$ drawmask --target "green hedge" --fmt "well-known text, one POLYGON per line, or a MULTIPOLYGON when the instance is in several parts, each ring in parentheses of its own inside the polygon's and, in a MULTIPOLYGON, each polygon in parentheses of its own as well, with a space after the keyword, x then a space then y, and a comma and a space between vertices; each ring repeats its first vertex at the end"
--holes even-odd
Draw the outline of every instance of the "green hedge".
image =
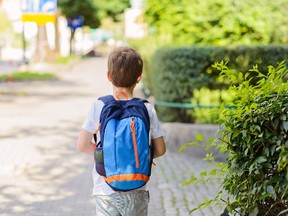
MULTIPOLYGON (((211 67, 215 62, 224 61, 231 70, 245 73, 256 64, 260 71, 264 73, 269 65, 276 66, 275 64, 288 59, 288 46, 280 45, 257 45, 255 46, 242 46, 228 47, 204 46, 182 47, 173 48, 169 47, 158 49, 154 54, 149 65, 149 73, 145 75, 148 76, 146 80, 150 91, 157 101, 173 102, 180 103, 191 103, 194 89, 200 89, 204 87, 211 89, 225 89, 229 84, 227 81, 218 79, 219 71, 211 67)), ((159 117, 162 121, 195 122, 195 118, 193 115, 193 110, 184 108, 173 108, 157 106, 159 117)))

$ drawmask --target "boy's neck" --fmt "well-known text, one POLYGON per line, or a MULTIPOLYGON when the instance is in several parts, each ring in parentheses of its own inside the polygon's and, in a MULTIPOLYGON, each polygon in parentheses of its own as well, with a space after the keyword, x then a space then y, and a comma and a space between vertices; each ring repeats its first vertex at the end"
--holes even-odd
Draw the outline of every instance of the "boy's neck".
POLYGON ((117 87, 113 86, 113 96, 117 99, 127 99, 125 100, 133 98, 133 94, 134 88, 133 88, 117 87))

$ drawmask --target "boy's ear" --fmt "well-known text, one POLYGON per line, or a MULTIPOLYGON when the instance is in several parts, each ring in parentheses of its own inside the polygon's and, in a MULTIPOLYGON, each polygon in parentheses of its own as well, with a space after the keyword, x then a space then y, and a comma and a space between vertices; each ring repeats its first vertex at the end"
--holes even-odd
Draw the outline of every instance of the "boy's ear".
POLYGON ((109 71, 107 73, 107 77, 110 82, 111 82, 111 75, 109 71))
POLYGON ((142 75, 141 75, 137 78, 136 83, 139 83, 142 78, 142 75))

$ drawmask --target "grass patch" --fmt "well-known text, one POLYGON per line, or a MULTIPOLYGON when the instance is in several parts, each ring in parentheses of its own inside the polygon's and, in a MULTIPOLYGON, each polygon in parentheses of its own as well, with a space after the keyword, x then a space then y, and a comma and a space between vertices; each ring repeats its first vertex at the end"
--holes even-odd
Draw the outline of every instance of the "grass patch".
POLYGON ((12 74, 6 74, 0 75, 0 81, 26 81, 47 80, 52 80, 57 78, 56 76, 52 74, 47 72, 48 73, 41 73, 25 71, 26 72, 15 72, 12 74))
POLYGON ((53 61, 53 63, 58 64, 67 64, 73 61, 75 61, 79 59, 81 57, 74 55, 68 55, 70 56, 60 57, 59 57, 53 61))

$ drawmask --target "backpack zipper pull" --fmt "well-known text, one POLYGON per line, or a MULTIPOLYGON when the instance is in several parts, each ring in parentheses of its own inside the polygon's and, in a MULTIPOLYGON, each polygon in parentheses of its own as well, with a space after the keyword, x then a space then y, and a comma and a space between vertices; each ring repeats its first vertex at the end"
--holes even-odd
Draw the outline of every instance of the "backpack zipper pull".
POLYGON ((136 163, 136 168, 139 168, 139 158, 137 144, 136 134, 135 125, 135 120, 136 119, 132 118, 130 127, 132 135, 133 144, 134 150, 135 159, 136 163))

